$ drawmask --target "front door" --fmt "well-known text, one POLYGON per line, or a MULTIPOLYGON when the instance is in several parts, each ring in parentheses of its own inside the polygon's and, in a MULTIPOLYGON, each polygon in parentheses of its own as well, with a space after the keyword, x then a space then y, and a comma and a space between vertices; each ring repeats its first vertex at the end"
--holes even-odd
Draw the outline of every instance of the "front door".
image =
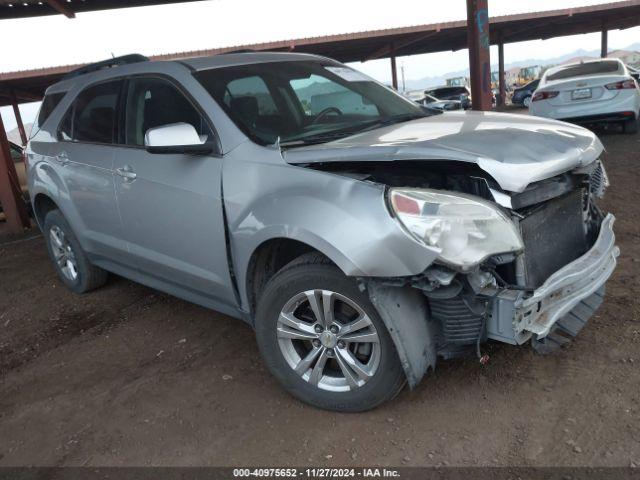
POLYGON ((195 106, 174 84, 163 78, 136 77, 129 80, 126 87, 124 138, 125 146, 117 149, 115 161, 116 196, 126 238, 128 242, 131 266, 150 276, 211 299, 215 303, 231 305, 236 303, 231 281, 226 246, 221 193, 222 158, 214 156, 199 156, 179 154, 149 154, 144 147, 144 135, 151 128, 181 122, 192 124, 202 137, 214 135, 206 121, 195 106))

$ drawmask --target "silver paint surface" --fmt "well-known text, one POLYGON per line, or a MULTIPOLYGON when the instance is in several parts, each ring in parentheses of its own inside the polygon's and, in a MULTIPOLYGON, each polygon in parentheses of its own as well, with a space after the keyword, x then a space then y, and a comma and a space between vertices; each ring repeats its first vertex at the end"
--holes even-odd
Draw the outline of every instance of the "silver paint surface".
POLYGON ((503 189, 514 192, 521 192, 530 184, 590 163, 598 158, 604 148, 595 134, 581 127, 562 122, 523 115, 488 112, 461 111, 445 113, 365 132, 332 142, 287 150, 285 159, 291 164, 303 164, 321 162, 346 162, 420 160, 448 160, 475 163, 494 178, 503 189))
POLYGON ((28 145, 30 196, 45 195, 54 200, 76 233, 81 244, 96 262, 131 278, 236 316, 248 317, 247 273, 252 255, 266 241, 285 238, 303 242, 328 256, 347 276, 394 277, 420 274, 436 259, 437 253, 414 239, 403 230, 387 208, 383 185, 298 166, 320 162, 355 161, 447 160, 477 163, 506 190, 521 191, 530 183, 590 163, 602 152, 602 145, 591 132, 565 123, 518 115, 469 112, 451 112, 367 132, 335 142, 283 151, 255 144, 241 132, 191 74, 195 70, 258 62, 312 60, 318 56, 269 53, 228 55, 180 62, 143 62, 95 72, 52 85, 48 92, 69 92, 28 145), (213 125, 221 155, 207 157, 151 155, 142 149, 55 141, 57 124, 77 94, 88 85, 110 79, 138 75, 160 75, 171 80, 190 95, 213 125), (115 172, 127 166, 135 170, 136 178, 131 182, 115 172), (70 159, 65 165, 55 159, 64 150, 70 159), (236 280, 240 302, 233 293, 232 275, 236 280), (227 238, 223 218, 223 207, 226 215, 227 238))

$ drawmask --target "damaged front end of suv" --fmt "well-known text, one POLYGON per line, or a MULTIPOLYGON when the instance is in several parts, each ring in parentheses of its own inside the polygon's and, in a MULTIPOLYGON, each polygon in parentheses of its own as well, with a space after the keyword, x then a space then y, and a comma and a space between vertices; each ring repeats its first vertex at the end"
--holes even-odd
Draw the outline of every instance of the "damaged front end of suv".
MULTIPOLYGON (((434 369, 437 358, 451 358, 475 352, 482 360, 481 344, 489 339, 516 345, 528 342, 540 353, 550 353, 575 337, 602 302, 605 283, 614 270, 618 254, 613 231, 614 215, 603 213, 596 203, 609 184, 600 155, 603 149, 598 139, 588 131, 562 125, 555 134, 572 137, 573 150, 556 147, 552 153, 536 147, 530 140, 537 135, 553 141, 548 124, 536 126, 533 119, 530 131, 504 130, 504 141, 510 134, 526 138, 531 150, 517 162, 472 152, 468 142, 464 150, 455 144, 475 135, 460 129, 454 134, 426 140, 400 141, 399 132, 382 132, 377 139, 354 137, 328 152, 294 151, 288 161, 298 163, 312 155, 325 158, 325 153, 338 160, 308 162, 303 166, 383 186, 388 213, 406 235, 434 254, 435 260, 422 272, 408 276, 358 276, 361 288, 366 290, 383 319, 395 343, 410 386, 416 385, 430 367, 434 369), (361 147, 368 142, 380 155, 380 147, 389 147, 388 157, 382 161, 370 159, 361 147), (428 158, 416 158, 419 150, 428 158)), ((509 156, 508 148, 483 144, 483 151, 493 148, 509 156)), ((525 145, 512 142, 508 144, 522 157, 525 145)), ((485 142, 497 130, 483 132, 485 142)), ((475 115, 466 113, 465 123, 475 115)))

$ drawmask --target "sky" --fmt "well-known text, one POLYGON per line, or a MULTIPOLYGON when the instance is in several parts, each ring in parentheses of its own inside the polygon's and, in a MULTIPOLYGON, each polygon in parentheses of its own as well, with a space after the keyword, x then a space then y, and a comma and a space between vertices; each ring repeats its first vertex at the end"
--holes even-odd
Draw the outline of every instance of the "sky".
MULTIPOLYGON (((102 60, 109 57, 133 53, 148 55, 221 47, 280 40, 440 22, 466 18, 466 0, 399 0, 395 2, 371 0, 207 0, 199 2, 84 13, 71 20, 61 15, 26 19, 0 21, 0 72, 4 72, 102 60)), ((597 33, 505 45, 505 62, 556 57, 578 49, 595 50, 600 48, 600 35, 597 33)), ((398 67, 403 66, 406 79, 417 79, 465 69, 468 65, 468 54, 465 50, 398 58, 398 67)), ((607 0, 489 0, 490 16, 608 3, 607 0)), ((351 64, 382 82, 390 83, 389 59, 351 64)), ((640 40, 640 27, 609 33, 609 49, 622 48, 640 40)), ((21 112, 25 123, 31 122, 37 113, 38 104, 21 105, 21 112)), ((16 124, 10 107, 0 109, 6 130, 12 130, 16 124)), ((492 62, 497 62, 497 47, 491 47, 492 62)))

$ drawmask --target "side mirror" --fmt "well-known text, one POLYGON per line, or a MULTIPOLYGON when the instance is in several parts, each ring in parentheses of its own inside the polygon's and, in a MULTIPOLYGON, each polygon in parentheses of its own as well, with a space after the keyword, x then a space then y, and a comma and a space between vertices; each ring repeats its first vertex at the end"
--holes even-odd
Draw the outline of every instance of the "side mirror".
POLYGON ((215 145, 206 139, 202 140, 193 126, 187 123, 176 123, 149 129, 145 135, 145 147, 148 152, 154 154, 181 154, 204 155, 212 153, 215 145))

